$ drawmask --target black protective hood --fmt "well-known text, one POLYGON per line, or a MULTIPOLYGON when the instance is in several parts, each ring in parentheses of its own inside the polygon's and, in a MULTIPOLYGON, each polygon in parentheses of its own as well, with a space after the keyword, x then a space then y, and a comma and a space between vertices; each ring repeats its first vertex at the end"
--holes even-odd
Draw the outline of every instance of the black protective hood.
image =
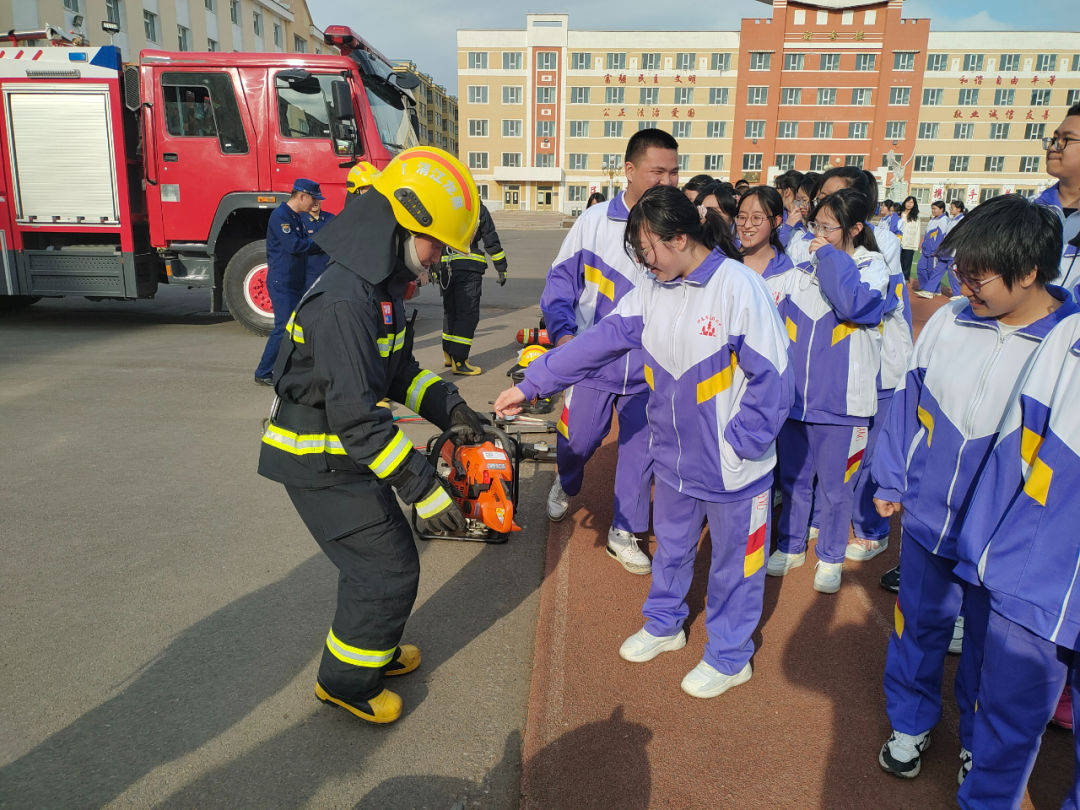
POLYGON ((349 202, 338 215, 315 235, 313 240, 333 261, 373 284, 379 284, 394 276, 388 287, 402 287, 416 277, 402 262, 402 238, 406 233, 397 223, 388 200, 373 189, 349 202))

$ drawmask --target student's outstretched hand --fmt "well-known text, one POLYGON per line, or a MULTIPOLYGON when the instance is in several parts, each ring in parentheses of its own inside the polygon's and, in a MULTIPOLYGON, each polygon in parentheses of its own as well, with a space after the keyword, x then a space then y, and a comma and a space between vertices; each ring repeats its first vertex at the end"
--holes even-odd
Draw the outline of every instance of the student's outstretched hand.
POLYGON ((879 515, 883 517, 890 517, 895 514, 898 514, 901 510, 901 504, 896 502, 887 501, 875 498, 873 500, 875 508, 879 515))
POLYGON ((522 411, 522 406, 526 399, 524 393, 516 386, 501 392, 494 403, 493 408, 497 416, 502 417, 516 415, 522 411))

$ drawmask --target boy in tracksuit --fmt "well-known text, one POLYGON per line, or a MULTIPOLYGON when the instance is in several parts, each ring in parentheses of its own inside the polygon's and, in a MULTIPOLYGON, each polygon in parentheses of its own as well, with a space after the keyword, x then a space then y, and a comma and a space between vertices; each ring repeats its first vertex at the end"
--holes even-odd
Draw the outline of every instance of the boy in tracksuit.
POLYGON ((987 608, 986 594, 966 587, 953 575, 958 531, 969 511, 971 494, 992 449, 1005 410, 1015 398, 1019 379, 1040 342, 1059 321, 1078 309, 1063 289, 1047 285, 1057 266, 1045 266, 1045 257, 1032 249, 1052 229, 1052 212, 1012 194, 984 202, 950 232, 941 247, 955 257, 966 298, 953 301, 934 314, 919 336, 906 378, 895 394, 871 466, 878 489, 875 502, 883 517, 904 511, 899 593, 884 675, 887 711, 893 730, 878 756, 884 770, 909 779, 919 774, 921 753, 929 743, 929 732, 940 717, 944 660, 963 601, 965 620, 965 639, 955 691, 961 714, 960 728, 962 773, 970 764, 972 725, 987 608))
POLYGON ((937 251, 947 231, 948 219, 945 213, 945 204, 941 201, 935 201, 931 206, 933 215, 929 222, 920 249, 920 256, 917 265, 917 276, 920 290, 936 293, 940 291, 941 283, 948 268, 948 262, 938 258, 937 251))
MULTIPOLYGON (((1075 410, 1080 398, 1080 315, 1063 320, 1039 346, 1003 423, 996 446, 984 470, 958 541, 956 575, 989 591, 990 609, 972 741, 973 766, 957 796, 963 808, 1018 808, 1045 729, 1064 686, 1073 691, 1072 710, 1075 727, 1080 720, 1080 672, 1080 535, 1076 531, 1080 510, 1075 494, 1080 486, 1080 423, 1075 410)), ((1064 807, 1080 807, 1080 788, 1075 780, 1064 807)))

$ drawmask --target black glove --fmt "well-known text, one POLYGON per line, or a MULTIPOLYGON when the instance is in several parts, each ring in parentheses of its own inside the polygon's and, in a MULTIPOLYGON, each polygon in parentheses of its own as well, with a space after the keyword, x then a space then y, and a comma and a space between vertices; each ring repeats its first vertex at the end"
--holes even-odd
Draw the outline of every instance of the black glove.
POLYGON ((450 413, 450 423, 451 427, 460 425, 468 428, 468 432, 464 438, 470 442, 479 442, 485 434, 484 427, 491 424, 488 418, 471 409, 466 403, 462 402, 455 406, 450 413))
POLYGON ((504 286, 507 281, 507 270, 497 270, 498 278, 497 282, 499 286, 504 286))
POLYGON ((441 483, 436 483, 426 495, 414 504, 417 511, 417 530, 424 534, 459 533, 465 530, 466 524, 464 515, 459 507, 452 499, 441 483), (435 508, 434 512, 427 511, 435 508))

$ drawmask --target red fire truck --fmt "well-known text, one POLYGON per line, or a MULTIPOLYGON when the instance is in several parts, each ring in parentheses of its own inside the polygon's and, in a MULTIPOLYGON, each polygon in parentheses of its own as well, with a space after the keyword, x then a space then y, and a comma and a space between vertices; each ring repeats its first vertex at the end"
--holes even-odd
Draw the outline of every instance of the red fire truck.
POLYGON ((235 319, 254 332, 269 332, 273 311, 265 288, 265 233, 270 212, 287 197, 295 178, 306 177, 321 183, 329 212, 342 209, 347 169, 363 158, 381 169, 398 150, 418 143, 410 90, 419 84, 413 75, 395 73, 389 61, 345 26, 329 26, 324 37, 341 55, 141 51, 137 63, 123 64, 115 47, 71 47, 48 31, 8 35, 0 43, 0 305, 23 306, 44 297, 83 296, 95 299, 133 299, 153 296, 160 282, 209 289, 212 312, 226 306, 235 319))

